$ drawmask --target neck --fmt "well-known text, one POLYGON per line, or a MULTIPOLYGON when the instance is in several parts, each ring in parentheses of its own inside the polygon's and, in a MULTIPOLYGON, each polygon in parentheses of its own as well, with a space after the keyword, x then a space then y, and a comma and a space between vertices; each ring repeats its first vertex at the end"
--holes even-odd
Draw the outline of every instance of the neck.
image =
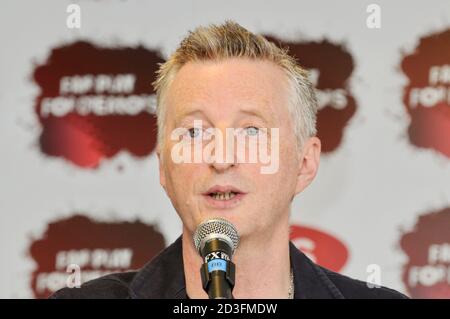
MULTIPOLYGON (((235 286, 233 290, 233 295, 235 299, 248 298, 259 298, 263 299, 270 298, 288 298, 288 294, 290 283, 289 229, 288 221, 285 221, 272 231, 272 233, 268 233, 241 238, 238 249, 232 259, 236 266, 236 271, 235 286)), ((208 298, 207 294, 203 289, 200 274, 200 268, 202 264, 202 259, 197 252, 194 246, 191 233, 185 228, 183 230, 183 259, 186 282, 186 289, 187 295, 191 298, 208 298)))

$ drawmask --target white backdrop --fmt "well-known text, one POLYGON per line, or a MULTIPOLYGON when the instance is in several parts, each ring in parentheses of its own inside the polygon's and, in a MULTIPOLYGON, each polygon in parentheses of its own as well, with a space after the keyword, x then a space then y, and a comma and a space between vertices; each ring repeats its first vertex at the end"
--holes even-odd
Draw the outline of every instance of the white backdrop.
MULTIPOLYGON (((287 41, 319 41, 323 39, 345 45, 355 63, 349 86, 357 104, 356 112, 345 127, 342 142, 336 150, 322 156, 318 176, 311 186, 295 199, 292 209, 292 223, 320 229, 340 239, 349 251, 349 258, 341 272, 363 280, 367 279, 366 265, 375 263, 381 266, 381 283, 407 293, 402 277, 402 268, 408 258, 398 245, 402 234, 413 229, 419 215, 450 207, 450 158, 432 149, 418 148, 409 141, 407 131, 410 120, 402 101, 407 79, 399 67, 404 55, 412 52, 421 38, 450 28, 450 4, 447 0, 417 1, 197 1, 23 1, 11 0, 0 3, 0 151, 0 270, 0 298, 33 297, 29 279, 37 263, 27 254, 32 241, 42 237, 50 222, 82 212, 99 221, 136 220, 156 225, 169 244, 180 234, 181 224, 168 199, 159 185, 157 161, 154 153, 143 158, 137 158, 125 152, 102 162, 98 170, 82 169, 58 157, 49 157, 40 151, 38 141, 41 128, 33 108, 39 89, 31 77, 35 66, 45 62, 53 48, 82 39, 99 46, 133 47, 139 44, 168 56, 188 31, 200 25, 232 19, 254 32, 273 35, 287 41), (69 3, 78 3, 82 11, 81 29, 66 28, 66 8, 69 3), (366 28, 366 6, 375 2, 381 6, 381 29, 366 28), (126 169, 117 171, 118 164, 126 169)), ((447 132, 443 139, 450 139, 450 125, 447 132)))

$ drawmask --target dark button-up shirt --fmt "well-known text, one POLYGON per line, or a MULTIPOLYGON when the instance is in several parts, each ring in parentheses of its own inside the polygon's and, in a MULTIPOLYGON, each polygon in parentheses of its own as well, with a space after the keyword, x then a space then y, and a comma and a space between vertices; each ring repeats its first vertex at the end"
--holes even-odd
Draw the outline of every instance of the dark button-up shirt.
MULTIPOLYGON (((112 274, 92 280, 84 284, 79 288, 64 288, 53 294, 50 298, 129 298, 160 299, 164 298, 175 299, 187 299, 182 253, 182 240, 180 236, 174 243, 165 249, 138 271, 112 274)), ((375 288, 369 288, 365 282, 359 281, 328 270, 314 263, 290 242, 290 259, 294 277, 294 299, 319 298, 343 299, 348 298, 408 298, 394 290, 385 287, 375 288)))

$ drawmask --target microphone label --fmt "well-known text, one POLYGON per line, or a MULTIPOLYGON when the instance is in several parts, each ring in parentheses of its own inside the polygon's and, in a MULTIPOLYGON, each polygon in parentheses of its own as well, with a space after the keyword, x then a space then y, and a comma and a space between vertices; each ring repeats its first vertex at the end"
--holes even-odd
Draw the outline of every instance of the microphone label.
POLYGON ((208 272, 211 272, 216 270, 220 270, 226 272, 227 264, 227 263, 225 260, 221 259, 215 259, 208 262, 208 272))
POLYGON ((207 263, 212 260, 217 259, 222 259, 226 261, 229 261, 230 259, 230 257, 225 253, 221 251, 214 251, 205 256, 205 262, 207 263))

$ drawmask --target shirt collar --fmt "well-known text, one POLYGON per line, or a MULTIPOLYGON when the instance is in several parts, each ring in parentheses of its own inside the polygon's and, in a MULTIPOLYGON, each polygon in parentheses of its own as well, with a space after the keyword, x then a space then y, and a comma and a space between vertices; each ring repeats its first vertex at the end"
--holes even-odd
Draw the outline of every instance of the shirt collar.
POLYGON ((322 299, 326 298, 337 299, 342 299, 343 295, 328 277, 322 268, 317 265, 313 262, 290 241, 289 245, 291 265, 294 276, 294 299, 322 299))
MULTIPOLYGON (((130 286, 130 292, 131 298, 154 299, 187 299, 182 252, 182 240, 180 236, 177 240, 149 262, 137 273, 130 286)), ((315 264, 290 242, 289 245, 291 266, 292 266, 294 277, 294 299, 320 298, 344 298, 339 290, 331 281, 325 273, 323 269, 315 264)))

